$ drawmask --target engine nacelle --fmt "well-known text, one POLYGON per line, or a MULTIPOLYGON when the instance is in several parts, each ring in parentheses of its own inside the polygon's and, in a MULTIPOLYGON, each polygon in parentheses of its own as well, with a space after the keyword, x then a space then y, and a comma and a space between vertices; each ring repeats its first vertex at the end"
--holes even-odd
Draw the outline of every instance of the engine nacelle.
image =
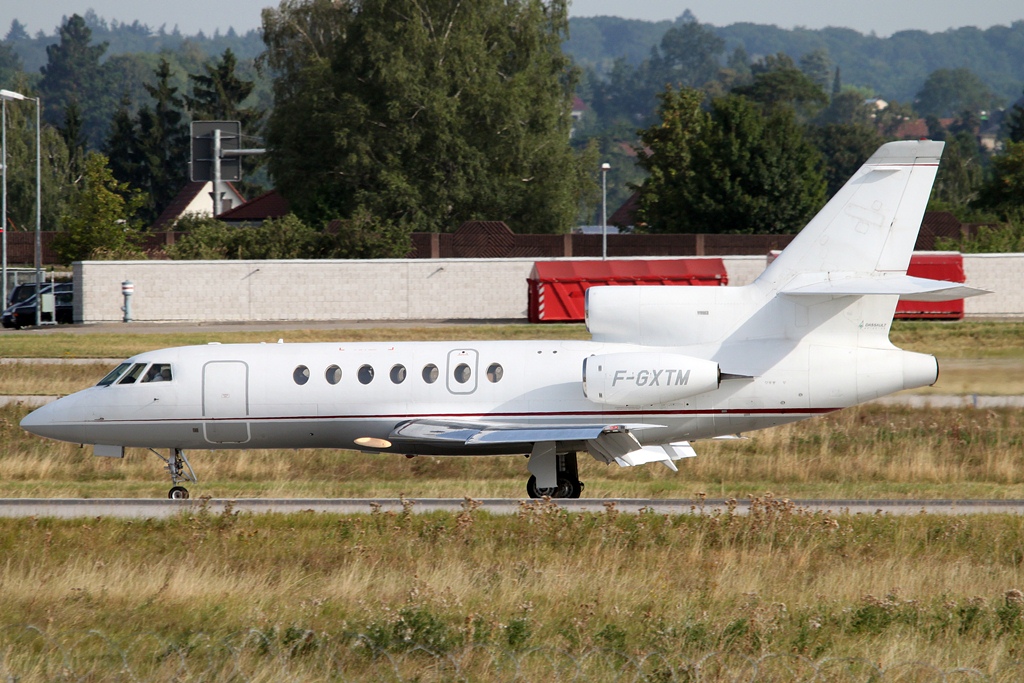
POLYGON ((717 362, 675 354, 652 352, 635 352, 592 356, 585 359, 583 366, 583 391, 588 399, 597 403, 616 406, 652 405, 669 403, 717 389, 720 383, 720 368, 717 362))

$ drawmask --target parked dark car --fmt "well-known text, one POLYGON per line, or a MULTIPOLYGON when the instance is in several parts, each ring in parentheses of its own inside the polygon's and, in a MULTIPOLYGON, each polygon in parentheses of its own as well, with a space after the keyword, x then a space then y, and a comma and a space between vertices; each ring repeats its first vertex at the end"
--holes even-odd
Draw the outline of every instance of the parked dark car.
MULTIPOLYGON (((33 283, 31 296, 10 306, 2 313, 2 327, 19 329, 23 327, 36 325, 36 301, 33 283)), ((55 315, 57 323, 73 323, 73 283, 58 283, 54 286, 55 303, 55 315)), ((45 322, 50 322, 52 317, 50 313, 43 312, 41 320, 45 322)), ((51 285, 47 284, 43 290, 44 293, 50 291, 51 285)))

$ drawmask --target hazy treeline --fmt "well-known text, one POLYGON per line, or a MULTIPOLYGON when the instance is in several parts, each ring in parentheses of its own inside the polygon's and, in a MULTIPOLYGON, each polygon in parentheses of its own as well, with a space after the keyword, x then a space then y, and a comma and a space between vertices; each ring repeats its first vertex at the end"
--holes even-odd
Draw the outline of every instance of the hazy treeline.
MULTIPOLYGON (((782 29, 776 26, 742 22, 709 29, 724 41, 728 53, 740 48, 753 59, 782 52, 796 59, 819 50, 826 51, 833 63, 841 69, 846 82, 873 90, 880 98, 911 101, 929 73, 938 69, 967 68, 977 74, 1006 103, 1019 98, 1024 76, 1024 21, 1018 21, 1009 26, 994 26, 984 30, 973 27, 962 27, 939 33, 909 30, 884 37, 839 27, 782 29)), ((580 66, 594 68, 598 73, 609 74, 618 58, 634 66, 647 59, 669 29, 686 22, 685 13, 675 20, 654 22, 616 17, 579 17, 570 20, 570 37, 564 48, 580 66)))

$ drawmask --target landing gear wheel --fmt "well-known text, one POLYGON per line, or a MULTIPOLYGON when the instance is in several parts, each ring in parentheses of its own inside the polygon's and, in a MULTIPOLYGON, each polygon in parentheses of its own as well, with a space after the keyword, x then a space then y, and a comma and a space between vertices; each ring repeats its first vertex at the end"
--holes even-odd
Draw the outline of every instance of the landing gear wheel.
POLYGON ((179 485, 179 481, 184 481, 194 483, 198 482, 183 450, 179 448, 172 448, 169 457, 165 457, 153 448, 148 449, 163 461, 171 479, 172 487, 168 493, 168 498, 174 500, 182 500, 190 498, 189 493, 184 487, 179 485))
POLYGON ((563 477, 559 477, 556 487, 545 488, 537 487, 536 476, 531 476, 528 481, 527 486, 527 492, 530 498, 537 499, 547 496, 553 499, 575 499, 580 497, 583 489, 583 483, 577 480, 574 480, 563 477))
POLYGON ((168 498, 174 500, 183 500, 189 498, 189 493, 185 487, 179 486, 175 486, 170 489, 168 494, 168 498))

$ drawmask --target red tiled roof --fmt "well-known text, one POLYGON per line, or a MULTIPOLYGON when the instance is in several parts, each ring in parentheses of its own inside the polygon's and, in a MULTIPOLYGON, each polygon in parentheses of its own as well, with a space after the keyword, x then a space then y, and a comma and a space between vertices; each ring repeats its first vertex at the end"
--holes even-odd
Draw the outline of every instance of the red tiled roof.
POLYGON ((290 209, 287 200, 275 190, 271 190, 239 206, 222 213, 218 218, 224 221, 261 221, 272 218, 280 218, 288 214, 290 209))
POLYGON ((608 218, 608 224, 619 227, 629 227, 635 225, 635 213, 638 206, 639 192, 636 191, 612 214, 608 218))

